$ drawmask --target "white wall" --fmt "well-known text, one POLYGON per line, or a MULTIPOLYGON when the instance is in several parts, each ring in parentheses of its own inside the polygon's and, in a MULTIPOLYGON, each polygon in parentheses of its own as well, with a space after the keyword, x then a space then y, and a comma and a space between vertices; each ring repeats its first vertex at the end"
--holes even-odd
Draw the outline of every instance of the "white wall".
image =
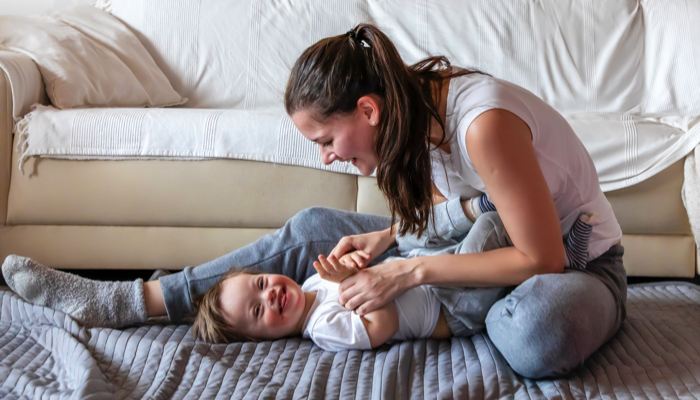
POLYGON ((95 0, 0 0, 0 15, 25 15, 45 13, 45 12, 66 7, 77 4, 93 4, 95 0))

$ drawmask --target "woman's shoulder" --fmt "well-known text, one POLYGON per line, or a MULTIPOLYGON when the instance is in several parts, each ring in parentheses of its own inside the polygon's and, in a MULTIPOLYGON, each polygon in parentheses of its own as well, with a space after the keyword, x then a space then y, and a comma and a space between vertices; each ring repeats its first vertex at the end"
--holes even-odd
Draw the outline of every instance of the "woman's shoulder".
POLYGON ((443 71, 444 76, 452 76, 452 79, 472 81, 499 81, 499 79, 494 77, 486 72, 480 70, 475 68, 464 67, 456 66, 451 66, 443 71))
POLYGON ((546 105, 544 101, 528 90, 513 83, 478 72, 474 72, 461 76, 452 79, 448 95, 447 104, 448 111, 460 121, 460 125, 468 121, 472 121, 481 114, 494 109, 501 109, 509 112, 521 119, 533 129, 537 118, 535 114, 550 118, 552 113, 557 111, 546 105))
POLYGON ((446 100, 446 114, 451 130, 457 129, 460 124, 467 118, 476 112, 494 108, 511 108, 510 104, 518 97, 509 92, 506 82, 479 72, 470 72, 469 74, 452 77, 449 84, 449 88, 446 100))
POLYGON ((449 90, 450 94, 455 98, 464 101, 476 98, 490 99, 497 98, 504 95, 517 87, 508 82, 494 77, 478 71, 461 70, 467 74, 455 76, 450 79, 449 90))

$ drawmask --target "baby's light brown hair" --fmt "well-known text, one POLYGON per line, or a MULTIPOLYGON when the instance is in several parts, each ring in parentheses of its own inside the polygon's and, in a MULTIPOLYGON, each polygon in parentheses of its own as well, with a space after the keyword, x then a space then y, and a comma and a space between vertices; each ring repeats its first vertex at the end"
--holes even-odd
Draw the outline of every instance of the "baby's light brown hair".
POLYGON ((211 287, 203 294, 194 299, 194 305, 195 309, 191 317, 192 323, 191 333, 194 337, 209 343, 226 343, 246 341, 257 341, 256 339, 247 336, 239 332, 225 321, 221 307, 221 292, 223 282, 228 279, 242 274, 253 275, 259 275, 263 272, 233 267, 225 274, 211 287))

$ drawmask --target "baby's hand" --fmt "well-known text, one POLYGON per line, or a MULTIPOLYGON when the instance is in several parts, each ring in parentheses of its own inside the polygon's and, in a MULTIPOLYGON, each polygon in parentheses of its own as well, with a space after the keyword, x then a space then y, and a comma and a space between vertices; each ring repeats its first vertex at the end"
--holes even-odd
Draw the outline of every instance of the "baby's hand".
POLYGON ((363 266, 367 265, 367 261, 371 257, 367 253, 361 250, 358 250, 348 253, 347 253, 340 258, 340 263, 348 267, 352 267, 358 270, 363 268, 363 266))
MULTIPOLYGON (((356 267, 356 262, 352 255, 360 251, 355 252, 346 254, 339 261, 332 255, 327 258, 322 255, 319 255, 319 261, 315 261, 313 265, 322 279, 338 283, 342 282, 346 278, 355 274, 358 270, 356 267)), ((356 254, 355 257, 361 256, 360 254, 356 254)))

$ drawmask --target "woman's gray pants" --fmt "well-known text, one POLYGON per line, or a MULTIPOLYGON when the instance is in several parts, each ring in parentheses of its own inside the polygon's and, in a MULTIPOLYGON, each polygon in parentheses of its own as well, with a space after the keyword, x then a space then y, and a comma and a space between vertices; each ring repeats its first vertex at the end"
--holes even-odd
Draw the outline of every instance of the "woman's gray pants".
MULTIPOLYGON (((625 317, 626 277, 622 262, 623 246, 613 246, 609 251, 587 264, 586 271, 568 270, 561 274, 536 275, 515 288, 435 288, 434 292, 442 302, 451 327, 457 335, 468 335, 483 330, 484 324, 490 338, 515 371, 528 378, 563 375, 580 364, 616 333, 625 317), (466 328, 461 332, 455 320, 461 321, 466 328)), ((233 252, 197 267, 187 267, 183 271, 160 278, 167 312, 172 322, 182 322, 192 311, 192 299, 205 291, 232 267, 245 267, 288 276, 300 284, 316 272, 312 264, 319 254, 328 255, 342 237, 386 229, 390 224, 390 218, 315 207, 301 211, 277 231, 233 252)), ((493 213, 477 219, 470 234, 453 236, 452 248, 447 252, 458 253, 483 251, 509 244, 509 239, 497 215, 493 213)), ((377 262, 396 251, 389 251, 373 262, 377 262)))

